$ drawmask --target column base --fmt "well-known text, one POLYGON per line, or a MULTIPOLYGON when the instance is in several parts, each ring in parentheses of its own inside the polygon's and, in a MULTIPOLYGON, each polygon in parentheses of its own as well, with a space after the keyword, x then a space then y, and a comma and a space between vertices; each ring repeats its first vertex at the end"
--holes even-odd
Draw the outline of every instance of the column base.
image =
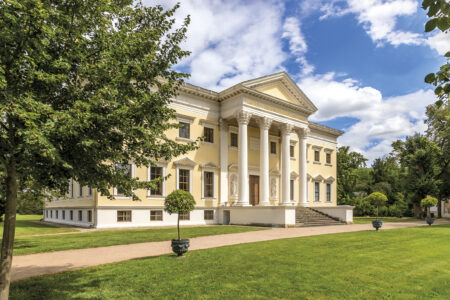
POLYGON ((309 203, 300 203, 299 206, 305 207, 309 207, 310 206, 309 203))
POLYGON ((273 206, 269 203, 259 203, 258 206, 273 206))
POLYGON ((253 206, 249 203, 244 203, 246 202, 242 203, 238 202, 233 205, 235 206, 246 207, 253 206))
POLYGON ((280 203, 279 206, 295 206, 295 202, 288 202, 286 203, 280 203))

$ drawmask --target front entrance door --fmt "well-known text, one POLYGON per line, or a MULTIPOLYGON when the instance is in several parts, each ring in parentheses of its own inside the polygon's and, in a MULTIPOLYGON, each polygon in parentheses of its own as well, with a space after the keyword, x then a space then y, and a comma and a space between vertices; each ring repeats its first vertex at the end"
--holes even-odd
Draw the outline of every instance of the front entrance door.
POLYGON ((249 201, 251 205, 258 205, 259 203, 259 176, 250 175, 249 178, 249 193, 250 201, 249 201))

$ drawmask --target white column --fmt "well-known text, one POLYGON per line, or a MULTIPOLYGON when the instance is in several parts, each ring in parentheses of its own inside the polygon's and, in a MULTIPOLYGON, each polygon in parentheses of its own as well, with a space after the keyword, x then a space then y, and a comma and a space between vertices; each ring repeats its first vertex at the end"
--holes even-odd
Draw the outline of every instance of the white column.
POLYGON ((299 204, 303 206, 308 206, 307 189, 307 144, 306 140, 309 133, 309 128, 301 128, 297 130, 299 141, 299 174, 300 178, 299 179, 299 183, 300 195, 299 204))
POLYGON ((228 125, 226 121, 222 119, 219 120, 220 126, 220 197, 219 201, 220 205, 225 205, 228 201, 228 125))
POLYGON ((251 114, 247 112, 241 110, 236 113, 236 117, 239 125, 238 142, 238 162, 239 184, 239 198, 237 204, 239 206, 249 206, 249 189, 248 166, 248 149, 247 126, 251 118, 251 114))
POLYGON ((282 198, 281 205, 293 205, 290 199, 290 134, 292 129, 292 125, 287 124, 283 124, 281 128, 281 144, 282 172, 281 170, 282 192, 281 196, 282 198))
POLYGON ((268 131, 271 125, 272 120, 265 117, 259 119, 260 129, 260 181, 259 186, 260 206, 266 206, 270 205, 269 198, 269 136, 268 131))

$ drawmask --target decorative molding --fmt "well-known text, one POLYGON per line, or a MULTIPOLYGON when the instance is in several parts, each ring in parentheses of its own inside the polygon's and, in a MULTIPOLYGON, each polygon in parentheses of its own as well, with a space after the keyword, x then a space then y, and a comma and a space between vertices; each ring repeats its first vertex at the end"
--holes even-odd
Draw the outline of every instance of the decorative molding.
POLYGON ((322 125, 313 122, 309 122, 309 124, 308 124, 310 128, 333 135, 337 137, 343 134, 345 132, 335 129, 322 125))
POLYGON ((219 126, 220 130, 225 130, 225 132, 228 128, 228 123, 225 119, 221 118, 219 120, 219 126))
POLYGON ((177 113, 175 113, 177 121, 185 122, 191 124, 193 123, 193 120, 195 120, 195 117, 183 114, 177 113))
POLYGON ((330 176, 328 177, 324 180, 326 183, 333 183, 335 180, 336 179, 332 176, 330 176))
POLYGON ((238 124, 243 125, 248 125, 249 122, 252 116, 252 114, 246 111, 242 110, 238 110, 235 114, 236 119, 237 119, 238 124))
POLYGON ((294 171, 292 171, 290 175, 291 179, 296 179, 298 176, 299 178, 299 174, 294 171))
POLYGON ((174 164, 178 166, 184 166, 193 167, 198 164, 194 161, 188 158, 182 158, 182 159, 175 161, 174 164))
POLYGON ((205 127, 213 128, 217 127, 218 124, 219 126, 218 122, 210 120, 202 119, 200 119, 200 125, 204 126, 205 127))
POLYGON ((283 124, 282 124, 280 129, 281 129, 282 136, 283 135, 288 135, 292 132, 293 126, 290 124, 285 123, 283 124))
POLYGON ((297 128, 297 131, 296 129, 299 138, 301 139, 305 139, 309 136, 310 132, 310 129, 308 128, 297 128))
POLYGON ((255 137, 250 137, 249 140, 249 150, 254 151, 259 151, 260 149, 260 139, 255 137))
POLYGON ((316 175, 313 179, 315 181, 323 181, 325 179, 322 175, 318 174, 320 175, 316 175))
POLYGON ((216 169, 220 168, 214 163, 210 161, 206 162, 202 164, 200 164, 200 167, 204 169, 216 169))

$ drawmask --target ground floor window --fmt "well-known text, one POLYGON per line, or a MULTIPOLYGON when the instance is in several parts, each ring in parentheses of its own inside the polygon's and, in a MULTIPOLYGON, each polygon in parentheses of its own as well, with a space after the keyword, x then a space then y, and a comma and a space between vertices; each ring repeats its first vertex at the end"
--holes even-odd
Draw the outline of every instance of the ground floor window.
POLYGON ((78 212, 78 221, 82 221, 82 212, 80 209, 78 212))
POLYGON ((314 185, 314 201, 318 202, 319 200, 320 202, 320 184, 319 182, 315 182, 314 185))
POLYGON ((132 219, 131 215, 131 211, 127 210, 129 211, 117 211, 117 222, 131 222, 132 219))
POLYGON ((214 210, 204 210, 204 220, 214 220, 214 210))
POLYGON ((64 219, 66 219, 65 213, 65 210, 63 210, 62 213, 62 219, 66 220, 64 219))
POLYGON ((209 171, 205 171, 204 174, 204 197, 209 198, 215 197, 214 196, 214 173, 209 171))
POLYGON ((51 210, 50 213, 50 217, 53 218, 53 210, 51 210))
POLYGON ((70 220, 73 220, 73 210, 70 210, 70 220))
POLYGON ((92 212, 90 209, 88 212, 88 222, 92 222, 92 212))
POLYGON ((293 201, 294 201, 294 182, 295 182, 294 180, 290 180, 290 200, 293 201))
POLYGON ((150 221, 163 221, 163 211, 161 210, 151 210, 150 213, 150 221))
POLYGON ((180 213, 179 218, 180 216, 180 220, 190 220, 190 214, 189 212, 187 213, 180 213))
POLYGON ((56 210, 56 219, 60 218, 59 217, 59 212, 60 211, 56 210))
POLYGON ((332 184, 328 183, 326 185, 326 200, 327 202, 331 202, 331 185, 332 184))
POLYGON ((46 218, 48 218, 48 210, 46 210, 46 218))

